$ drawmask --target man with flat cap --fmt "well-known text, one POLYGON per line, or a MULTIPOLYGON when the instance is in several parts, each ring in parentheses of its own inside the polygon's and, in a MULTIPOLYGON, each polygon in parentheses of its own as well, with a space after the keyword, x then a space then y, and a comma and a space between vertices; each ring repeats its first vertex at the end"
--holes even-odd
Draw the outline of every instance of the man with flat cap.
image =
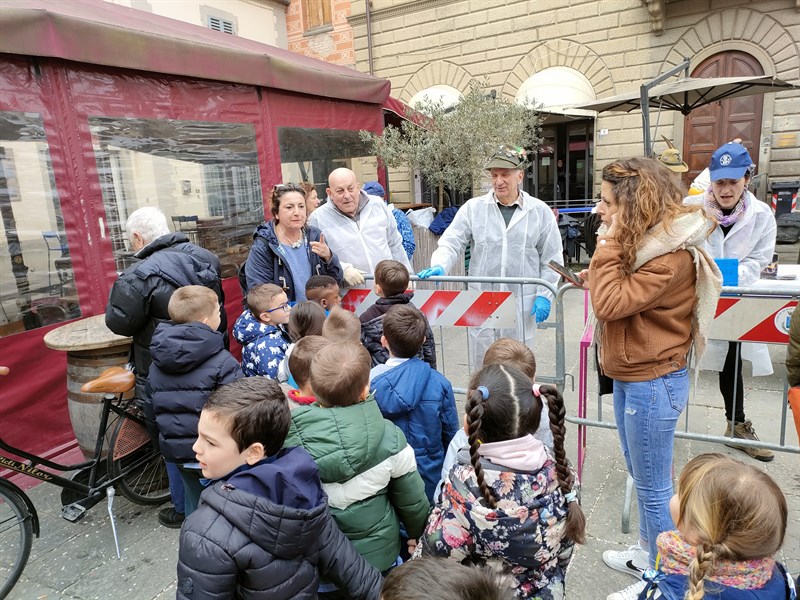
MULTIPOLYGON (((419 278, 444 275, 452 268, 467 245, 471 247, 469 276, 541 278, 557 286, 560 276, 546 265, 552 260, 563 265, 561 236, 552 209, 543 202, 521 190, 526 160, 525 149, 502 145, 485 166, 492 179, 492 190, 485 195, 470 199, 457 212, 451 224, 441 237, 431 257, 431 267, 420 272, 419 278)), ((546 320, 550 313, 552 294, 544 287, 535 285, 509 286, 486 284, 470 284, 470 290, 509 290, 514 293, 517 311, 517 329, 497 329, 481 327, 470 328, 470 356, 473 367, 482 365, 484 352, 497 338, 504 337, 516 338, 534 349, 536 324, 546 320)))

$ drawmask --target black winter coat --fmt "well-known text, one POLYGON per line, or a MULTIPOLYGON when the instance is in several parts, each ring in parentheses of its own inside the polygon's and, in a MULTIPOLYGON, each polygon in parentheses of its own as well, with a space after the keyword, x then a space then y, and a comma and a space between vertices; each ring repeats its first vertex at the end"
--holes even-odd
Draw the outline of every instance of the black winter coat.
POLYGON ((200 413, 210 393, 218 387, 232 382, 244 376, 239 364, 224 347, 222 334, 201 323, 174 324, 170 322, 159 324, 152 338, 151 349, 152 362, 150 367, 146 389, 145 414, 157 424, 161 452, 167 461, 181 464, 195 461, 195 456, 192 447, 197 438, 200 413))
POLYGON ((382 581, 380 573, 366 562, 336 525, 329 513, 326 497, 322 489, 316 464, 302 447, 282 449, 277 455, 214 483, 203 492, 198 509, 187 518, 181 529, 178 568, 177 600, 215 600, 228 599, 249 600, 315 600, 321 576, 336 583, 347 596, 356 599, 378 600, 382 581))
POLYGON ((189 285, 202 285, 216 291, 221 307, 221 321, 218 331, 227 332, 227 319, 224 309, 224 297, 220 277, 220 262, 215 254, 190 242, 183 233, 171 233, 158 238, 140 250, 135 257, 140 260, 127 268, 113 285, 106 310, 105 320, 108 328, 117 335, 133 336, 133 356, 136 369, 137 397, 143 398, 145 384, 151 361, 150 348, 151 339, 157 325, 169 319, 167 307, 172 294, 177 288, 189 285))
MULTIPOLYGON (((379 298, 374 305, 369 308, 360 316, 361 326, 361 342, 371 355, 373 367, 379 364, 384 364, 389 358, 389 351, 382 346, 380 340, 383 333, 383 317, 392 306, 409 304, 413 296, 413 291, 384 298, 379 298)), ((428 363, 432 369, 436 369, 436 353, 434 336, 426 317, 426 339, 416 357, 428 363)))
MULTIPOLYGON (((245 283, 243 292, 259 284, 266 283, 272 283, 284 289, 290 302, 296 301, 296 285, 301 285, 305 289, 305 281, 299 282, 294 281, 289 266, 280 254, 280 245, 274 227, 274 221, 269 221, 258 226, 253 236, 254 240, 245 265, 245 282, 240 278, 240 283, 245 283)), ((311 267, 311 275, 328 275, 334 278, 341 287, 343 275, 339 260, 334 253, 330 261, 325 262, 307 246, 308 257, 311 267)), ((321 231, 317 227, 306 226, 305 233, 308 242, 316 242, 320 240, 321 231)))

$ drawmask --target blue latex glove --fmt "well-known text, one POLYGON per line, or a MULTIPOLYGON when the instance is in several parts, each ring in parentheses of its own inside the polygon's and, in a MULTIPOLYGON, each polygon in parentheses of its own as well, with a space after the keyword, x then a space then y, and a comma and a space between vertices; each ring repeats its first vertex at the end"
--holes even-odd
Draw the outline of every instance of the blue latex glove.
POLYGON ((546 320, 550 314, 551 306, 550 300, 542 296, 537 296, 532 307, 531 315, 535 317, 535 321, 537 324, 546 320))
POLYGON ((416 275, 421 279, 426 279, 433 276, 444 276, 445 274, 443 267, 438 265, 436 265, 426 269, 424 269, 416 275))

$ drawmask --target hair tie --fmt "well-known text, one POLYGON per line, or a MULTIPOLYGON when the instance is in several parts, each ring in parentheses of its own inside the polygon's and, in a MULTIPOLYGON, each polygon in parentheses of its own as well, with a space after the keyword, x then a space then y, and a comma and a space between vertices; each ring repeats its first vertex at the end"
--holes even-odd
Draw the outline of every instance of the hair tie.
POLYGON ((483 400, 487 400, 489 397, 489 391, 487 387, 483 386, 479 386, 475 389, 482 395, 483 400))
POLYGON ((578 500, 576 492, 573 490, 564 495, 565 499, 567 503, 576 502, 578 500))
POLYGON ((532 387, 532 392, 535 397, 539 397, 541 396, 540 389, 540 385, 538 384, 533 384, 532 387))

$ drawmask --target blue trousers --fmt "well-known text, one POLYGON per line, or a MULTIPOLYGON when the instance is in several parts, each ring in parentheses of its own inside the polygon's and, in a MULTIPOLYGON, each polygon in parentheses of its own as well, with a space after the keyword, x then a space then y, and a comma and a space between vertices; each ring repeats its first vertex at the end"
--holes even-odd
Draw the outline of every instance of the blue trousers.
POLYGON ((176 512, 184 514, 185 506, 184 484, 177 464, 166 461, 165 464, 169 482, 170 493, 172 502, 175 508, 176 512))
POLYGON ((615 380, 613 392, 615 417, 623 453, 628 471, 634 479, 637 495, 640 529, 639 535, 644 548, 649 550, 650 567, 654 567, 657 554, 656 539, 660 533, 674 528, 669 509, 669 501, 673 494, 672 469, 674 438, 677 421, 688 401, 689 389, 689 379, 687 368, 677 371, 656 379, 642 382, 623 382, 615 380))

